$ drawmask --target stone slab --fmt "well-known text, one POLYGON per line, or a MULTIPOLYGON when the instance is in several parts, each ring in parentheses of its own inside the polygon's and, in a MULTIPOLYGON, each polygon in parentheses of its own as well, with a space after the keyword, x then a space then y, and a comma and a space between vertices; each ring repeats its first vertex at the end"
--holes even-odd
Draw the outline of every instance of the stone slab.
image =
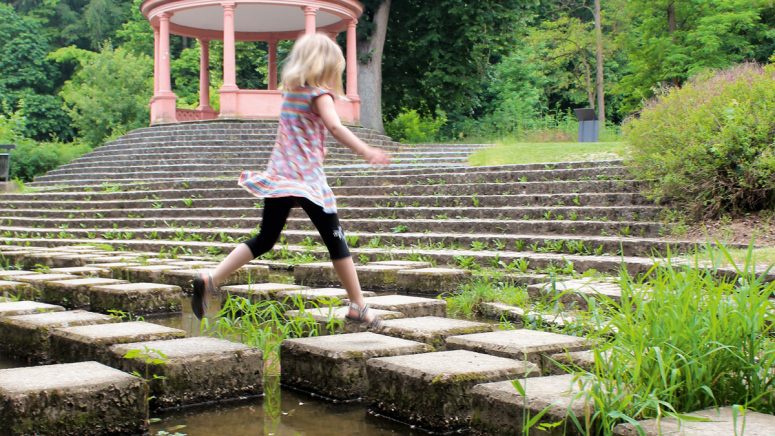
POLYGON ((126 281, 99 277, 84 277, 66 280, 54 280, 43 282, 40 300, 53 304, 58 304, 70 309, 90 309, 90 294, 92 287, 99 286, 127 283, 126 281))
POLYGON ((582 351, 564 352, 552 354, 547 361, 547 365, 543 369, 551 374, 564 374, 568 372, 565 367, 572 371, 579 370, 592 372, 595 364, 594 355, 594 351, 590 350, 584 350, 582 351))
POLYGON ((67 252, 64 254, 59 254, 53 257, 52 258, 49 265, 54 269, 64 268, 76 266, 82 266, 93 261, 101 257, 99 254, 79 253, 71 253, 67 252))
POLYGON ((10 280, 0 280, 0 295, 23 299, 36 300, 39 296, 39 291, 28 283, 19 282, 10 280))
POLYGON ((283 340, 281 351, 282 382, 332 399, 346 401, 360 398, 366 393, 368 386, 366 375, 366 363, 369 358, 419 353, 430 351, 430 347, 422 343, 366 332, 283 340))
MULTIPOLYGON (((269 272, 268 267, 260 265, 246 265, 231 275, 220 285, 238 285, 244 283, 259 283, 264 281, 268 278, 269 272)), ((201 271, 192 269, 182 269, 185 267, 179 266, 178 269, 163 271, 159 281, 167 284, 179 286, 185 293, 189 294, 193 293, 193 280, 198 277, 201 271)))
POLYGON ((76 275, 68 274, 45 273, 43 274, 22 275, 14 276, 12 280, 27 283, 38 288, 42 288, 46 282, 50 281, 59 280, 64 280, 81 279, 82 277, 76 275))
POLYGON ((367 265, 360 265, 356 266, 356 270, 361 286, 365 289, 370 289, 386 291, 398 291, 398 276, 399 272, 407 268, 395 265, 373 264, 371 263, 367 265))
MULTIPOLYGON (((328 325, 332 319, 340 326, 335 326, 335 332, 343 332, 352 333, 365 331, 365 326, 358 322, 347 320, 346 315, 350 309, 346 306, 340 307, 324 307, 305 309, 304 313, 310 316, 320 324, 320 329, 321 335, 329 331, 328 325)), ((398 312, 373 309, 374 316, 384 320, 391 320, 405 317, 402 313, 398 312)), ((302 316, 302 312, 298 310, 290 310, 286 312, 286 316, 291 317, 295 317, 302 316)))
POLYGON ((183 338, 187 335, 185 331, 142 321, 125 322, 60 328, 54 329, 51 334, 50 341, 50 355, 56 362, 74 362, 86 360, 92 360, 107 364, 112 363, 107 354, 109 346, 119 344, 183 338))
POLYGON ((137 371, 143 374, 147 371, 160 377, 150 380, 151 395, 156 397, 151 401, 152 407, 165 409, 206 402, 224 401, 244 396, 260 395, 262 391, 262 377, 263 361, 261 351, 241 344, 220 339, 205 337, 188 338, 114 345, 110 347, 110 358, 113 366, 128 372, 137 371), (158 353, 164 353, 164 363, 147 365, 142 357, 128 359, 124 357, 129 350, 137 350, 155 357, 160 357, 158 353))
POLYGON ((368 391, 368 401, 374 411, 430 431, 452 431, 467 427, 472 413, 471 389, 477 384, 519 378, 531 373, 537 373, 538 369, 532 363, 460 350, 388 357, 373 358, 367 361, 368 391))
MULTIPOLYGON (((658 422, 654 419, 638 422, 647 436, 666 435, 699 436, 741 435, 750 436, 772 436, 775 432, 775 416, 751 411, 741 412, 737 411, 735 420, 735 410, 731 407, 722 407, 718 409, 708 409, 687 414, 695 417, 707 419, 709 421, 684 421, 680 423, 674 418, 663 418, 658 422)), ((640 434, 633 424, 621 424, 614 428, 613 435, 628 436, 640 434)))
POLYGON ((55 273, 69 274, 73 274, 83 276, 103 276, 110 272, 109 269, 101 268, 90 266, 80 266, 76 267, 51 268, 50 272, 55 273))
POLYGON ((471 271, 449 268, 418 268, 398 271, 397 286, 403 292, 412 294, 433 295, 455 292, 461 284, 467 281, 470 277, 471 271))
POLYGON ((305 289, 308 287, 291 284, 273 283, 256 283, 250 284, 224 286, 220 286, 220 291, 223 292, 225 297, 229 294, 249 299, 252 302, 269 299, 274 299, 279 292, 286 291, 291 291, 305 289))
POLYGON ((101 277, 108 278, 112 278, 119 279, 123 276, 123 272, 126 268, 136 266, 143 266, 138 263, 118 261, 111 261, 113 262, 108 262, 90 263, 85 265, 85 267, 89 267, 98 268, 107 271, 100 274, 101 277))
POLYGON ((584 278, 548 283, 535 284, 528 286, 528 294, 535 298, 542 296, 555 294, 559 296, 561 302, 570 305, 576 305, 582 309, 587 307, 587 299, 602 297, 609 298, 615 301, 620 301, 621 295, 621 288, 618 283, 607 281, 600 281, 584 278))
POLYGON ((315 287, 337 286, 342 285, 331 262, 314 262, 312 263, 300 264, 295 266, 293 272, 294 278, 294 282, 300 285, 315 287))
POLYGON ((387 261, 378 261, 370 262, 366 265, 380 265, 397 266, 403 269, 429 268, 433 266, 430 262, 416 261, 392 260, 387 261))
POLYGON ((0 279, 11 280, 15 281, 15 277, 20 276, 26 276, 38 274, 37 272, 28 270, 0 270, 0 279))
POLYGON ((114 275, 118 273, 121 279, 133 282, 158 282, 162 284, 163 280, 162 276, 164 272, 183 269, 179 267, 165 264, 156 264, 152 265, 129 266, 125 268, 113 270, 114 275))
POLYGON ((64 307, 60 306, 37 302, 31 301, 8 301, 4 302, 0 302, 0 318, 4 317, 24 315, 48 312, 57 312, 64 311, 64 307))
MULTIPOLYGON (((339 288, 314 288, 312 289, 304 289, 285 291, 279 292, 275 298, 280 301, 289 300, 292 304, 294 299, 300 299, 306 303, 306 307, 314 307, 320 305, 328 305, 329 303, 337 306, 343 304, 343 301, 347 299, 347 293, 345 289, 339 288)), ((362 291, 364 297, 375 296, 374 292, 366 291, 362 291)))
POLYGON ((147 432, 148 403, 145 382, 139 378, 95 362, 75 363, 0 370, 0 434, 18 435, 25 434, 90 435, 121 434, 143 434, 147 432))
POLYGON ((95 286, 90 289, 90 302, 92 311, 107 313, 111 310, 118 310, 133 314, 147 314, 173 312, 181 311, 183 294, 179 286, 151 283, 126 283, 101 286, 95 286))
POLYGON ((516 330, 500 330, 491 332, 448 337, 446 341, 448 349, 462 349, 515 359, 530 361, 540 367, 543 373, 550 369, 550 355, 558 353, 585 350, 591 346, 590 342, 584 338, 562 334, 526 329, 518 329, 516 330))
POLYGON ((403 295, 379 295, 381 296, 368 297, 364 298, 364 302, 374 309, 388 310, 401 312, 408 318, 429 316, 446 317, 446 312, 447 304, 445 300, 403 295))
POLYGON ((512 306, 501 303, 487 302, 480 305, 481 311, 486 317, 497 320, 505 319, 511 323, 516 328, 527 327, 550 326, 560 328, 573 324, 576 321, 574 316, 565 312, 561 312, 553 314, 528 311, 516 306, 512 306))
POLYGON ((511 381, 506 381, 481 384, 473 387, 472 392, 473 406, 472 427, 475 434, 504 435, 524 434, 522 423, 531 418, 543 412, 542 416, 529 431, 530 435, 560 436, 565 435, 584 435, 589 433, 575 427, 570 414, 571 412, 581 423, 585 422, 585 413, 591 413, 583 398, 583 392, 579 387, 579 382, 574 382, 574 375, 568 374, 552 376, 529 378, 518 380, 525 391, 525 398, 518 393, 511 381), (556 427, 545 430, 539 430, 537 425, 559 423, 556 427))
POLYGON ((441 350, 445 348, 447 337, 457 335, 490 332, 494 329, 494 325, 483 323, 464 320, 431 316, 425 317, 407 318, 399 320, 387 320, 383 322, 383 327, 380 332, 383 334, 426 343, 432 346, 437 350, 441 350))
POLYGON ((0 318, 0 351, 11 357, 31 363, 46 363, 50 361, 49 346, 49 339, 51 331, 56 328, 94 324, 98 324, 116 322, 114 318, 106 315, 79 310, 70 311, 43 313, 0 318))

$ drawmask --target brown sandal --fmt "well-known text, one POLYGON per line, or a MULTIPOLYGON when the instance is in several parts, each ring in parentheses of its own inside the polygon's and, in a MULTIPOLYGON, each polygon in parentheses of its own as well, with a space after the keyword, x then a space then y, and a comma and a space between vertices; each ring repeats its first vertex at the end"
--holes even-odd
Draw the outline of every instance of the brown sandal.
POLYGON ((191 302, 192 311, 198 319, 202 319, 206 313, 208 306, 207 302, 208 296, 214 292, 214 287, 212 275, 208 272, 201 272, 193 281, 193 296, 191 302))

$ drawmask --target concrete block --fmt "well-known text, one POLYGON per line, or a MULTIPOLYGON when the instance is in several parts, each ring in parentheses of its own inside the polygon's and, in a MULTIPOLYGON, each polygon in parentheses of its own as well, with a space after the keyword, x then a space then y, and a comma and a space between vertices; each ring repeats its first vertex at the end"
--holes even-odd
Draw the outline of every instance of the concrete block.
POLYGON ((435 431, 453 431, 467 427, 472 413, 471 390, 476 384, 518 378, 537 373, 538 369, 532 363, 461 350, 399 356, 374 358, 367 361, 368 391, 367 396, 373 410, 377 412, 417 426, 424 430, 435 431))
POLYGON ((91 307, 93 311, 106 313, 110 310, 118 310, 134 314, 146 314, 172 312, 180 311, 182 306, 182 291, 178 286, 150 283, 127 283, 92 287, 90 293, 91 307))
MULTIPOLYGON (((706 421, 683 421, 679 423, 675 418, 663 418, 659 421, 652 419, 638 422, 640 426, 647 436, 651 436, 672 434, 686 436, 744 435, 749 436, 772 436, 775 432, 775 416, 751 411, 736 411, 731 407, 723 407, 716 409, 708 409, 687 414, 706 421)), ((633 424, 619 424, 614 429, 613 435, 624 436, 634 436, 640 434, 633 424)))
POLYGON ((37 272, 28 270, 0 270, 0 279, 6 280, 15 281, 15 277, 22 276, 26 276, 38 274, 37 272))
POLYGON ((110 347, 110 358, 114 366, 128 372, 135 371, 154 374, 162 378, 155 378, 150 381, 151 395, 155 396, 151 403, 152 407, 165 409, 200 403, 222 401, 245 396, 261 395, 262 391, 262 376, 263 362, 260 350, 236 343, 220 339, 205 337, 190 338, 114 345, 110 347), (142 354, 158 357, 163 354, 164 364, 147 364, 144 356, 129 359, 124 357, 131 350, 138 350, 142 354))
POLYGON ((146 434, 148 412, 146 383, 142 379, 95 362, 75 363, 0 370, 0 434, 16 435, 29 434, 71 435, 146 434))
POLYGON ((112 262, 107 262, 93 263, 85 265, 85 267, 91 267, 106 271, 102 273, 101 272, 100 277, 109 278, 120 279, 124 274, 124 270, 129 267, 136 266, 143 266, 139 263, 127 262, 122 262, 114 261, 112 262))
POLYGON ((397 287, 404 292, 412 294, 435 295, 457 291, 460 285, 469 279, 471 274, 471 271, 449 268, 420 268, 398 271, 397 287))
MULTIPOLYGON (((347 294, 345 290, 341 288, 315 288, 313 289, 304 289, 284 291, 279 292, 275 298, 280 301, 290 301, 289 303, 298 298, 307 303, 306 307, 324 306, 330 304, 338 306, 342 304, 347 298, 347 294)), ((369 291, 363 291, 364 298, 376 295, 369 291)))
POLYGON ((306 286, 315 287, 340 286, 341 284, 331 262, 316 262, 296 265, 293 271, 295 283, 306 286))
POLYGON ((595 365, 594 356, 594 352, 591 350, 584 350, 582 351, 564 352, 553 354, 547 360, 547 365, 544 366, 544 370, 549 372, 551 374, 564 374, 568 372, 562 367, 566 367, 572 370, 592 371, 595 365))
POLYGON ((52 268, 49 272, 54 273, 71 274, 83 276, 103 276, 111 271, 109 269, 101 268, 90 266, 77 266, 79 267, 74 267, 52 268))
POLYGON ((46 282, 57 280, 65 280, 82 279, 82 277, 76 275, 68 274, 44 273, 46 274, 36 274, 15 276, 13 280, 30 284, 32 286, 41 289, 44 287, 46 282))
POLYGON ((366 332, 358 333, 291 339, 285 340, 282 345, 281 354, 283 383, 333 399, 346 401, 360 398, 365 394, 368 386, 366 375, 366 363, 369 358, 419 353, 430 351, 430 347, 422 343, 366 332))
POLYGON ((447 337, 456 335, 489 332, 493 331, 494 325, 484 323, 455 319, 431 316, 424 317, 408 318, 397 320, 384 320, 383 327, 380 332, 383 334, 426 343, 432 346, 437 350, 445 349, 447 337))
POLYGON ((114 274, 118 272, 122 275, 118 278, 132 282, 155 282, 162 283, 163 281, 162 274, 168 271, 178 270, 182 268, 165 264, 155 264, 151 265, 130 266, 119 270, 114 270, 114 274))
POLYGON ((397 266, 403 269, 429 268, 433 266, 430 262, 414 261, 391 260, 389 261, 380 261, 370 262, 366 265, 380 265, 397 266))
POLYGON ((403 295, 379 295, 381 296, 368 297, 364 298, 364 302, 372 308, 377 309, 402 312, 407 318, 429 316, 442 317, 446 317, 446 311, 447 305, 446 301, 439 299, 419 297, 403 295))
POLYGON ((536 284, 528 286, 528 293, 535 298, 548 295, 559 295, 561 302, 569 305, 573 304, 583 309, 587 307, 587 299, 602 297, 609 298, 615 301, 620 301, 621 295, 621 288, 619 284, 614 282, 595 280, 584 278, 579 279, 560 281, 553 283, 546 283, 536 284))
POLYGON ((570 412, 583 424, 585 413, 592 413, 591 406, 587 408, 579 382, 572 381, 575 376, 569 374, 544 377, 536 377, 518 380, 526 392, 525 398, 517 392, 511 381, 480 384, 472 388, 473 408, 472 426, 474 434, 499 435, 523 434, 522 423, 531 418, 543 412, 544 414, 529 431, 529 435, 561 436, 566 435, 586 435, 584 429, 577 429, 570 417, 570 412), (561 423, 555 427, 544 430, 538 429, 538 425, 543 424, 561 423))
POLYGON ((584 338, 547 332, 525 329, 503 330, 484 333, 472 334, 448 337, 446 341, 448 349, 462 349, 510 358, 529 361, 540 367, 544 373, 550 369, 550 355, 558 353, 585 350, 591 346, 590 342, 584 338))
POLYGON ((360 265, 356 266, 356 271, 358 275, 361 286, 365 289, 370 289, 386 291, 398 291, 398 273, 406 268, 395 265, 373 264, 367 265, 360 265))
MULTIPOLYGON (((322 334, 328 331, 327 325, 334 319, 340 326, 335 332, 341 332, 352 333, 365 331, 365 326, 359 323, 345 319, 349 309, 346 305, 342 307, 324 307, 305 309, 303 314, 298 310, 290 310, 286 312, 286 316, 291 317, 306 316, 310 316, 320 324, 319 330, 322 334)), ((403 313, 398 312, 373 309, 374 315, 383 320, 393 320, 404 317, 403 313)))
POLYGON ((140 321, 125 322, 58 328, 52 331, 50 339, 50 354, 52 359, 58 362, 73 362, 91 360, 106 364, 112 363, 107 350, 111 345, 139 342, 184 338, 187 334, 183 330, 171 328, 156 324, 140 321))
POLYGON ((28 283, 19 282, 10 280, 0 280, 0 295, 8 297, 13 297, 21 299, 34 300, 38 299, 40 291, 38 290, 28 283))
POLYGON ((33 314, 47 312, 59 312, 64 311, 64 308, 60 306, 30 301, 4 301, 0 303, 0 318, 3 317, 15 316, 33 314))
POLYGON ((288 291, 292 291, 304 289, 308 289, 307 287, 290 284, 274 283, 255 283, 253 284, 236 285, 226 286, 221 286, 220 291, 224 294, 224 298, 229 295, 233 295, 249 299, 252 302, 269 299, 274 299, 279 292, 288 291))
POLYGON ((70 309, 90 309, 90 292, 93 287, 98 286, 127 283, 127 281, 97 277, 90 277, 86 278, 80 277, 80 278, 65 280, 54 280, 43 282, 40 300, 53 304, 58 304, 70 309))
POLYGON ((0 318, 0 349, 8 356, 34 364, 50 362, 49 347, 49 335, 54 328, 116 322, 114 318, 106 315, 79 310, 72 311, 41 313, 0 318))
POLYGON ((553 314, 527 311, 519 307, 507 305, 502 303, 487 302, 480 305, 481 310, 484 315, 490 319, 499 320, 504 319, 510 322, 514 327, 519 328, 527 326, 551 326, 559 328, 575 323, 575 317, 571 314, 565 312, 561 312, 553 314))

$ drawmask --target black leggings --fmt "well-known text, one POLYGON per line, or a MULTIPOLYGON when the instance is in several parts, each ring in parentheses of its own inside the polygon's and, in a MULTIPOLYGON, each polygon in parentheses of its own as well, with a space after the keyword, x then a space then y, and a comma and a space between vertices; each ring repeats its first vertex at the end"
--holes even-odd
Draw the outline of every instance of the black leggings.
POLYGON ((265 198, 262 220, 259 234, 245 242, 255 258, 271 250, 278 239, 292 207, 299 204, 307 214, 319 232, 328 250, 332 260, 343 259, 351 256, 336 213, 325 213, 322 207, 303 197, 280 197, 278 198, 265 198))

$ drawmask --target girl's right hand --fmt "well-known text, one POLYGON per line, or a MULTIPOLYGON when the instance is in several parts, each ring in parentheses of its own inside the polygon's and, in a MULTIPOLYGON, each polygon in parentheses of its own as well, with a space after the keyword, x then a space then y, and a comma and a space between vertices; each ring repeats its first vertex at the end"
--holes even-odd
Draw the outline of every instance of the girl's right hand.
POLYGON ((374 147, 368 147, 368 149, 363 153, 363 157, 365 161, 372 165, 386 165, 390 164, 390 157, 384 150, 374 147))

